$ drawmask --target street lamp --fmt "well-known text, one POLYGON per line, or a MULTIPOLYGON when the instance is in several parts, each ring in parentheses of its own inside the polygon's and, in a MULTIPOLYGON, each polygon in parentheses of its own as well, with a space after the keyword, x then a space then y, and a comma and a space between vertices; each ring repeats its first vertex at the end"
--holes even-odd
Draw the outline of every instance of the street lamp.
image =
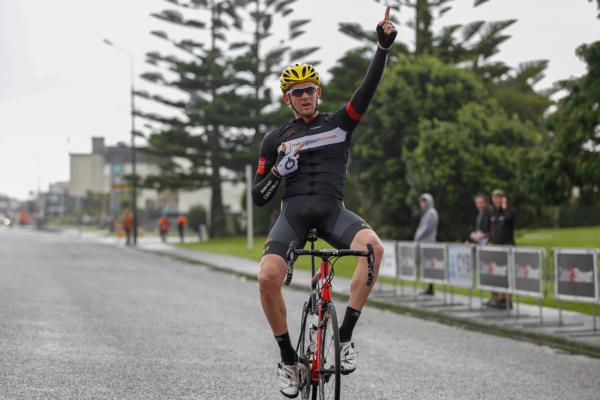
POLYGON ((132 53, 116 45, 107 39, 103 39, 103 41, 106 45, 110 46, 127 55, 130 62, 130 85, 131 119, 131 150, 132 172, 133 179, 132 180, 132 211, 133 245, 137 244, 138 223, 137 200, 137 186, 136 163, 135 131, 135 105, 134 101, 135 97, 134 80, 135 77, 134 72, 134 59, 132 53))

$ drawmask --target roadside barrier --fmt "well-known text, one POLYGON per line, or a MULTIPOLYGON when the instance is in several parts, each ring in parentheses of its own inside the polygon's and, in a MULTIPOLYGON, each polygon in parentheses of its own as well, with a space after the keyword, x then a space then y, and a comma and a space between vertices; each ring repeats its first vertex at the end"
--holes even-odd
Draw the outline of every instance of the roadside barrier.
POLYGON ((447 246, 438 244, 421 244, 419 247, 419 268, 421 280, 428 283, 447 283, 447 246))
MULTIPOLYGON (((593 335, 598 332, 596 322, 596 307, 600 302, 598 259, 600 253, 599 249, 552 248, 553 258, 547 257, 545 249, 539 248, 507 246, 479 246, 466 244, 444 243, 422 243, 384 240, 384 257, 379 275, 394 279, 393 296, 407 297, 413 301, 419 300, 416 290, 418 282, 441 284, 449 288, 453 296, 452 288, 466 288, 469 294, 469 309, 471 309, 472 290, 477 289, 503 293, 516 297, 516 317, 519 318, 519 295, 538 299, 540 307, 539 323, 543 324, 542 306, 550 283, 554 283, 554 292, 558 307, 558 326, 564 326, 560 301, 565 300, 592 304, 593 314, 593 335), (405 295, 403 281, 412 283, 413 289, 412 295, 405 295), (548 267, 552 259, 554 268, 548 267)), ((451 300, 449 305, 446 301, 446 292, 444 289, 444 306, 458 305, 451 300)), ((590 332, 581 330, 571 332, 582 336, 590 332)), ((507 314, 511 316, 511 309, 507 306, 507 314)), ((385 293, 380 285, 379 295, 385 293)))
POLYGON ((536 248, 522 248, 517 247, 512 248, 513 288, 513 293, 543 299, 544 295, 543 289, 543 285, 545 250, 536 248))

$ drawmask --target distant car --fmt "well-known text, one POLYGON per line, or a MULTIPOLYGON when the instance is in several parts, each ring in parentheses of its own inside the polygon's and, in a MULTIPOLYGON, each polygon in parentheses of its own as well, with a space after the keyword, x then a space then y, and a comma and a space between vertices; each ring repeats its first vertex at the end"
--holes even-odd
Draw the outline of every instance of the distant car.
POLYGON ((2 226, 11 227, 13 223, 13 221, 6 215, 2 213, 0 213, 0 225, 2 226))

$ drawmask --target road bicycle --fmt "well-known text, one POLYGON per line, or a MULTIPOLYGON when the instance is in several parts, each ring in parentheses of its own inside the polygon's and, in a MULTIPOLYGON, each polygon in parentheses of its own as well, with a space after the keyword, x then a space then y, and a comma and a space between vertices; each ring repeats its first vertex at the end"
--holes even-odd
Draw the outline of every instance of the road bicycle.
POLYGON ((300 334, 296 350, 299 358, 300 380, 300 392, 302 400, 339 400, 341 389, 340 348, 339 330, 337 316, 332 298, 332 287, 331 283, 334 276, 334 266, 338 259, 344 256, 357 256, 366 257, 368 262, 368 277, 366 285, 371 287, 374 277, 374 251, 372 245, 367 245, 367 251, 344 249, 315 249, 315 242, 317 238, 317 229, 311 229, 307 239, 311 244, 310 249, 297 249, 295 241, 290 244, 287 255, 288 270, 284 284, 289 285, 292 280, 294 263, 298 256, 311 255, 311 289, 309 298, 304 304, 302 314, 300 334), (321 259, 319 271, 315 271, 315 256, 321 259))

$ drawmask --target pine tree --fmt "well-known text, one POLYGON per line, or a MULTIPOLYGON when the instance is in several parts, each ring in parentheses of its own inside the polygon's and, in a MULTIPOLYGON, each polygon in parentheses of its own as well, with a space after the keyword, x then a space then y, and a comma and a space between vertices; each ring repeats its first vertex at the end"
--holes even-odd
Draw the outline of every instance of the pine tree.
POLYGON ((576 187, 580 190, 577 203, 584 206, 600 206, 600 115, 598 104, 600 97, 600 41, 579 46, 576 53, 587 65, 587 73, 580 77, 558 82, 556 87, 566 92, 565 96, 558 101, 556 109, 546 121, 550 132, 544 161, 536 172, 539 183, 543 185, 543 191, 547 194, 548 200, 562 205, 570 199, 572 187, 576 187))
POLYGON ((176 7, 152 15, 156 18, 171 25, 188 28, 194 31, 194 37, 207 37, 205 42, 190 39, 176 40, 163 31, 152 31, 153 35, 173 45, 178 53, 165 55, 158 52, 147 53, 147 62, 160 70, 143 74, 143 78, 160 86, 177 90, 184 94, 184 99, 175 100, 161 94, 137 93, 142 97, 177 110, 178 116, 167 117, 154 113, 139 113, 151 122, 154 129, 148 140, 149 152, 161 157, 160 175, 149 177, 144 183, 159 190, 195 189, 207 186, 211 189, 211 213, 210 230, 212 236, 222 236, 225 232, 222 192, 222 169, 229 167, 239 144, 235 134, 230 131, 231 116, 235 114, 234 90, 236 81, 227 52, 227 37, 233 28, 240 28, 242 21, 238 13, 239 7, 243 5, 243 0, 167 0, 176 7), (184 11, 205 19, 185 18, 184 11))
MULTIPOLYGON (((285 19, 293 12, 291 0, 166 0, 178 8, 153 14, 156 18, 169 24, 189 28, 194 31, 193 37, 207 37, 205 42, 190 39, 176 40, 163 31, 155 31, 151 33, 169 43, 178 51, 177 55, 164 55, 157 52, 148 53, 147 62, 159 69, 142 75, 145 79, 167 88, 174 88, 185 94, 184 99, 174 100, 159 94, 138 93, 143 97, 177 110, 179 116, 169 117, 154 113, 139 113, 152 122, 153 132, 149 138, 149 152, 161 157, 160 174, 147 178, 143 184, 160 190, 195 189, 203 187, 211 187, 211 214, 210 228, 212 236, 221 236, 224 232, 224 224, 221 185, 226 179, 222 175, 225 169, 235 174, 228 179, 240 179, 246 164, 254 161, 264 131, 274 123, 273 113, 265 110, 273 104, 272 92, 267 88, 267 81, 279 73, 286 58, 305 57, 316 51, 318 47, 292 51, 289 45, 280 43, 271 49, 266 42, 272 34, 273 18, 285 19), (246 31, 246 25, 252 25, 251 30, 246 31), (186 18, 189 14, 199 18, 186 18)), ((308 20, 291 20, 289 24, 290 40, 299 37, 308 20)))
POLYGON ((274 100, 278 93, 273 94, 268 86, 269 81, 277 77, 285 66, 299 59, 304 60, 320 48, 319 47, 301 48, 292 51, 291 43, 305 33, 303 29, 311 21, 307 19, 289 21, 288 34, 288 40, 281 40, 274 46, 269 46, 269 38, 273 36, 273 24, 275 19, 285 19, 293 13, 292 5, 297 0, 246 0, 245 20, 250 29, 243 39, 230 44, 230 50, 241 52, 232 65, 236 73, 241 107, 239 117, 242 121, 241 125, 251 132, 244 137, 247 151, 238 155, 239 170, 246 164, 254 162, 259 146, 266 131, 279 122, 278 118, 281 114, 277 109, 273 110, 274 100))
MULTIPOLYGON (((450 132, 461 132, 474 122, 475 129, 489 130, 515 140, 514 146, 527 149, 522 154, 527 154, 522 163, 516 163, 509 142, 497 147, 501 156, 506 156, 512 171, 505 177, 526 183, 524 176, 540 153, 543 111, 549 106, 548 93, 538 93, 533 87, 542 78, 547 62, 543 60, 524 63, 514 69, 501 62, 489 61, 509 37, 504 31, 516 21, 512 20, 492 22, 478 21, 444 27, 438 33, 432 30, 434 20, 451 10, 452 0, 395 0, 394 5, 414 8, 416 18, 408 23, 415 32, 415 46, 411 49, 408 45, 395 46, 391 54, 393 58, 367 116, 354 135, 353 155, 349 180, 354 187, 359 187, 354 200, 356 209, 383 234, 406 239, 411 238, 419 211, 416 207, 419 191, 426 190, 439 194, 448 193, 449 198, 440 203, 456 213, 451 219, 454 226, 440 226, 441 237, 456 237, 470 217, 468 208, 457 209, 458 200, 449 193, 460 194, 462 205, 469 204, 472 194, 467 191, 486 190, 503 177, 494 177, 494 170, 486 169, 479 180, 470 176, 463 182, 451 182, 450 187, 441 184, 447 175, 442 164, 439 168, 425 154, 444 154, 445 146, 438 145, 438 141, 429 142, 433 132, 442 136, 450 132), (474 118, 462 119, 468 107, 477 108, 467 103, 488 104, 486 120, 477 127, 474 118), (416 166, 424 166, 425 175, 417 175, 416 166), (535 127, 521 121, 534 122, 535 127), (443 123, 446 130, 437 129, 443 123), (379 164, 372 160, 384 160, 379 164), (494 106, 496 101, 501 107, 494 106)), ((346 53, 332 70, 333 76, 325 91, 326 100, 329 92, 338 101, 350 97, 349 83, 361 79, 369 59, 366 49, 372 52, 375 36, 356 24, 340 24, 340 30, 361 42, 361 46, 346 53)), ((481 159, 481 146, 466 147, 457 161, 481 159)), ((528 186, 523 184, 516 197, 525 205, 528 186)), ((486 1, 475 1, 473 5, 478 6, 486 1)), ((454 136, 448 135, 447 139, 451 144, 454 136)), ((458 155, 452 153, 444 156, 452 158, 458 155)))

